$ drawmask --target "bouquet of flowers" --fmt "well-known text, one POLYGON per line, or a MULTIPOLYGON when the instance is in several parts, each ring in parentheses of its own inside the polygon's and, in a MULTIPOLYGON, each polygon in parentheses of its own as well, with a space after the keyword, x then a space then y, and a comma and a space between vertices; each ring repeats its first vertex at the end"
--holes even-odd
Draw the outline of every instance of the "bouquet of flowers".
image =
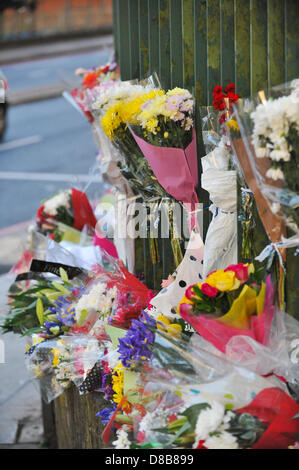
MULTIPOLYGON (((231 393, 217 392, 216 383, 210 385, 210 392, 205 392, 206 385, 202 385, 203 396, 196 395, 191 388, 183 390, 179 388, 173 391, 161 390, 159 395, 152 392, 152 397, 147 397, 147 404, 145 410, 139 419, 135 420, 135 434, 133 438, 127 433, 128 448, 183 448, 206 449, 259 449, 288 448, 294 441, 298 427, 296 415, 298 404, 283 391, 279 388, 265 388, 258 392, 255 398, 241 408, 234 407, 234 390, 237 382, 235 378, 235 384, 232 380, 228 389, 231 393)), ((241 385, 246 397, 250 388, 249 382, 245 387, 241 385)))
POLYGON ((58 242, 70 236, 73 241, 78 239, 79 232, 81 232, 85 226, 92 230, 95 228, 97 222, 92 209, 88 200, 86 194, 74 188, 70 190, 61 191, 49 199, 44 202, 42 206, 38 209, 36 222, 39 231, 46 235, 51 235, 49 236, 58 242))
MULTIPOLYGON (((156 177, 164 189, 177 200, 185 203, 189 213, 194 212, 198 203, 196 188, 198 181, 198 175, 196 137, 193 123, 194 101, 187 89, 175 88, 166 92, 162 90, 154 96, 148 97, 141 106, 141 111, 135 115, 135 123, 129 121, 134 138, 148 161, 156 177)), ((193 213, 190 220, 190 229, 198 225, 193 213)))
POLYGON ((70 94, 73 99, 90 122, 92 125, 94 118, 91 112, 91 106, 90 104, 95 98, 99 94, 107 87, 111 86, 115 81, 119 79, 119 66, 114 62, 87 70, 82 68, 76 69, 76 75, 82 78, 80 88, 75 88, 70 94))
POLYGON ((203 171, 201 178, 202 187, 209 192, 212 203, 209 209, 214 214, 209 226, 205 242, 205 251, 203 273, 205 278, 209 272, 218 269, 222 269, 229 265, 237 262, 237 202, 236 179, 236 171, 231 168, 231 148, 223 124, 231 113, 232 104, 238 100, 238 95, 235 94, 235 87, 233 83, 227 86, 223 92, 223 86, 215 86, 213 94, 213 107, 200 107, 200 112, 202 119, 202 135, 207 154, 201 160, 203 171))
MULTIPOLYGON (((179 240, 176 235, 174 218, 171 214, 171 209, 172 201, 170 201, 168 192, 163 188, 154 174, 148 162, 140 148, 137 144, 128 126, 134 125, 138 123, 137 118, 143 104, 157 96, 161 96, 166 92, 155 88, 152 84, 141 85, 123 82, 116 86, 111 88, 94 103, 93 108, 99 115, 101 126, 105 134, 122 156, 122 160, 119 164, 123 175, 129 183, 132 189, 137 197, 141 195, 146 204, 150 206, 150 211, 152 215, 158 213, 162 205, 166 206, 167 213, 170 213, 170 235, 173 252, 176 265, 180 263, 182 256, 179 240)), ((153 264, 156 264, 159 260, 159 252, 156 237, 150 237, 150 251, 153 264)), ((145 223, 153 226, 153 220, 146 218, 145 223)))
POLYGON ((268 275, 266 283, 259 281, 259 272, 255 273, 253 264, 240 264, 228 266, 225 270, 218 270, 210 273, 204 282, 189 287, 179 305, 178 310, 183 319, 191 324, 194 329, 221 351, 225 353, 227 344, 232 337, 238 335, 248 336, 263 344, 267 344, 270 336, 270 331, 274 313, 274 291, 270 276, 268 275))

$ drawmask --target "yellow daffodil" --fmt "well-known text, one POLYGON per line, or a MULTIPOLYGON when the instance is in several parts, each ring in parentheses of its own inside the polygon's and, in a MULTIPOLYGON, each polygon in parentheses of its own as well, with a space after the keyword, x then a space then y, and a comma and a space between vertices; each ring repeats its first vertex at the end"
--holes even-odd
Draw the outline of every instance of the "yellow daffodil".
POLYGON ((165 331, 170 335, 176 337, 181 335, 182 329, 181 325, 173 323, 171 323, 169 319, 166 316, 162 315, 158 315, 157 320, 157 328, 161 331, 165 331))

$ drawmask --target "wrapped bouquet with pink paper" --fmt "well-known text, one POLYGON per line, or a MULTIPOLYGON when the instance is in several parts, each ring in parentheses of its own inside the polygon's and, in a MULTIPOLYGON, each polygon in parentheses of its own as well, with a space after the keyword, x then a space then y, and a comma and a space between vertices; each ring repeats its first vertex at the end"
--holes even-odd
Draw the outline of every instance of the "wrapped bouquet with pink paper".
POLYGON ((137 116, 136 120, 138 124, 131 125, 130 129, 136 142, 149 163, 156 177, 163 188, 175 199, 183 202, 189 214, 190 230, 197 224, 195 213, 197 201, 196 187, 198 183, 198 171, 196 137, 193 118, 194 99, 187 89, 175 88, 166 92, 163 90, 143 103, 141 107, 141 111, 137 116))
POLYGON ((225 354, 227 345, 232 338, 239 335, 247 336, 264 345, 269 344, 275 309, 274 290, 270 275, 266 276, 266 282, 260 280, 262 269, 255 270, 253 264, 246 264, 241 263, 234 265, 230 265, 224 270, 218 270, 209 274, 204 282, 189 287, 179 305, 178 310, 183 319, 188 322, 200 335, 225 354))

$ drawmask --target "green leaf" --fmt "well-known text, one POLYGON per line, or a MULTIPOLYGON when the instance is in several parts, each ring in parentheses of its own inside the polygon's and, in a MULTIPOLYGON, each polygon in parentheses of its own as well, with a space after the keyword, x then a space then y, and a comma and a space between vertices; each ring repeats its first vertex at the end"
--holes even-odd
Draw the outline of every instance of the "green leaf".
POLYGON ((61 284, 60 284, 57 282, 52 282, 52 285, 59 291, 67 295, 71 295, 71 293, 66 287, 61 284))
POLYGON ((299 413, 295 415, 292 419, 299 419, 299 413))
POLYGON ((179 430, 172 439, 171 439, 167 442, 166 446, 170 446, 172 444, 182 435, 187 431, 191 429, 191 425, 188 420, 185 423, 179 430))
POLYGON ((68 282, 69 279, 68 278, 67 272, 61 267, 59 269, 59 273, 62 280, 66 282, 68 282))
POLYGON ((39 297, 37 300, 36 307, 36 314, 38 319, 41 326, 43 326, 44 322, 44 310, 42 301, 39 297))
POLYGON ((199 403, 201 404, 196 404, 191 406, 185 410, 181 415, 186 416, 191 426, 192 430, 194 430, 197 422, 198 416, 202 410, 212 407, 207 403, 199 403))

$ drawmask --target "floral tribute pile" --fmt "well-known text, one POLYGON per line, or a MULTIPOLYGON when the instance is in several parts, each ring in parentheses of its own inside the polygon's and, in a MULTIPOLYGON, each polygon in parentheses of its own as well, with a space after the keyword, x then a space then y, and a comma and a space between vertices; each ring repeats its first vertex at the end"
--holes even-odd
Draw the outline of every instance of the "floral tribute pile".
MULTIPOLYGON (((95 416, 103 423, 102 442, 119 449, 282 449, 299 447, 299 370, 294 351, 294 340, 299 337, 299 323, 284 311, 277 266, 284 261, 282 256, 265 256, 267 263, 252 259, 238 263, 235 247, 236 199, 229 185, 235 188, 237 177, 244 182, 235 142, 241 135, 240 100, 233 83, 225 87, 216 87, 213 96, 213 111, 201 109, 203 138, 208 153, 203 160, 203 182, 211 188, 214 216, 207 237, 202 263, 195 257, 203 251, 196 246, 189 247, 184 255, 170 223, 170 234, 177 270, 162 282, 163 288, 159 293, 152 291, 125 266, 111 240, 101 237, 102 243, 94 242, 97 220, 85 194, 75 189, 61 191, 45 202, 38 210, 35 231, 46 246, 41 257, 41 246, 32 246, 32 255, 14 269, 15 278, 8 293, 8 311, 1 324, 3 332, 13 331, 32 339, 24 355, 29 372, 39 381, 43 399, 49 403, 71 386, 77 387, 80 394, 102 394, 103 406, 95 416), (178 301, 172 301, 172 284, 177 288, 178 301), (204 265, 204 271, 191 271, 197 263, 204 265), (222 192, 211 186, 214 179, 222 192)), ((89 71, 82 71, 82 89, 73 92, 73 97, 97 130, 101 152, 121 170, 116 183, 117 191, 143 198, 158 198, 158 206, 164 198, 176 199, 186 207, 191 235, 202 248, 196 212, 198 175, 194 118, 195 101, 187 89, 162 90, 152 79, 142 83, 119 81, 115 63, 89 71)), ((297 101, 297 87, 288 97, 284 108, 272 102, 260 104, 250 116, 253 121, 253 145, 258 158, 262 156, 287 165, 295 155, 299 120, 288 106, 297 101), (272 125, 279 127, 280 141, 265 116, 265 110, 281 121, 281 113, 288 124, 281 129, 274 119, 272 125)), ((151 241, 151 257, 157 259, 157 246, 151 241)), ((294 227, 296 211, 288 222, 294 227)), ((273 163, 266 176, 274 176, 273 163)), ((284 179, 289 182, 287 166, 284 179)))

